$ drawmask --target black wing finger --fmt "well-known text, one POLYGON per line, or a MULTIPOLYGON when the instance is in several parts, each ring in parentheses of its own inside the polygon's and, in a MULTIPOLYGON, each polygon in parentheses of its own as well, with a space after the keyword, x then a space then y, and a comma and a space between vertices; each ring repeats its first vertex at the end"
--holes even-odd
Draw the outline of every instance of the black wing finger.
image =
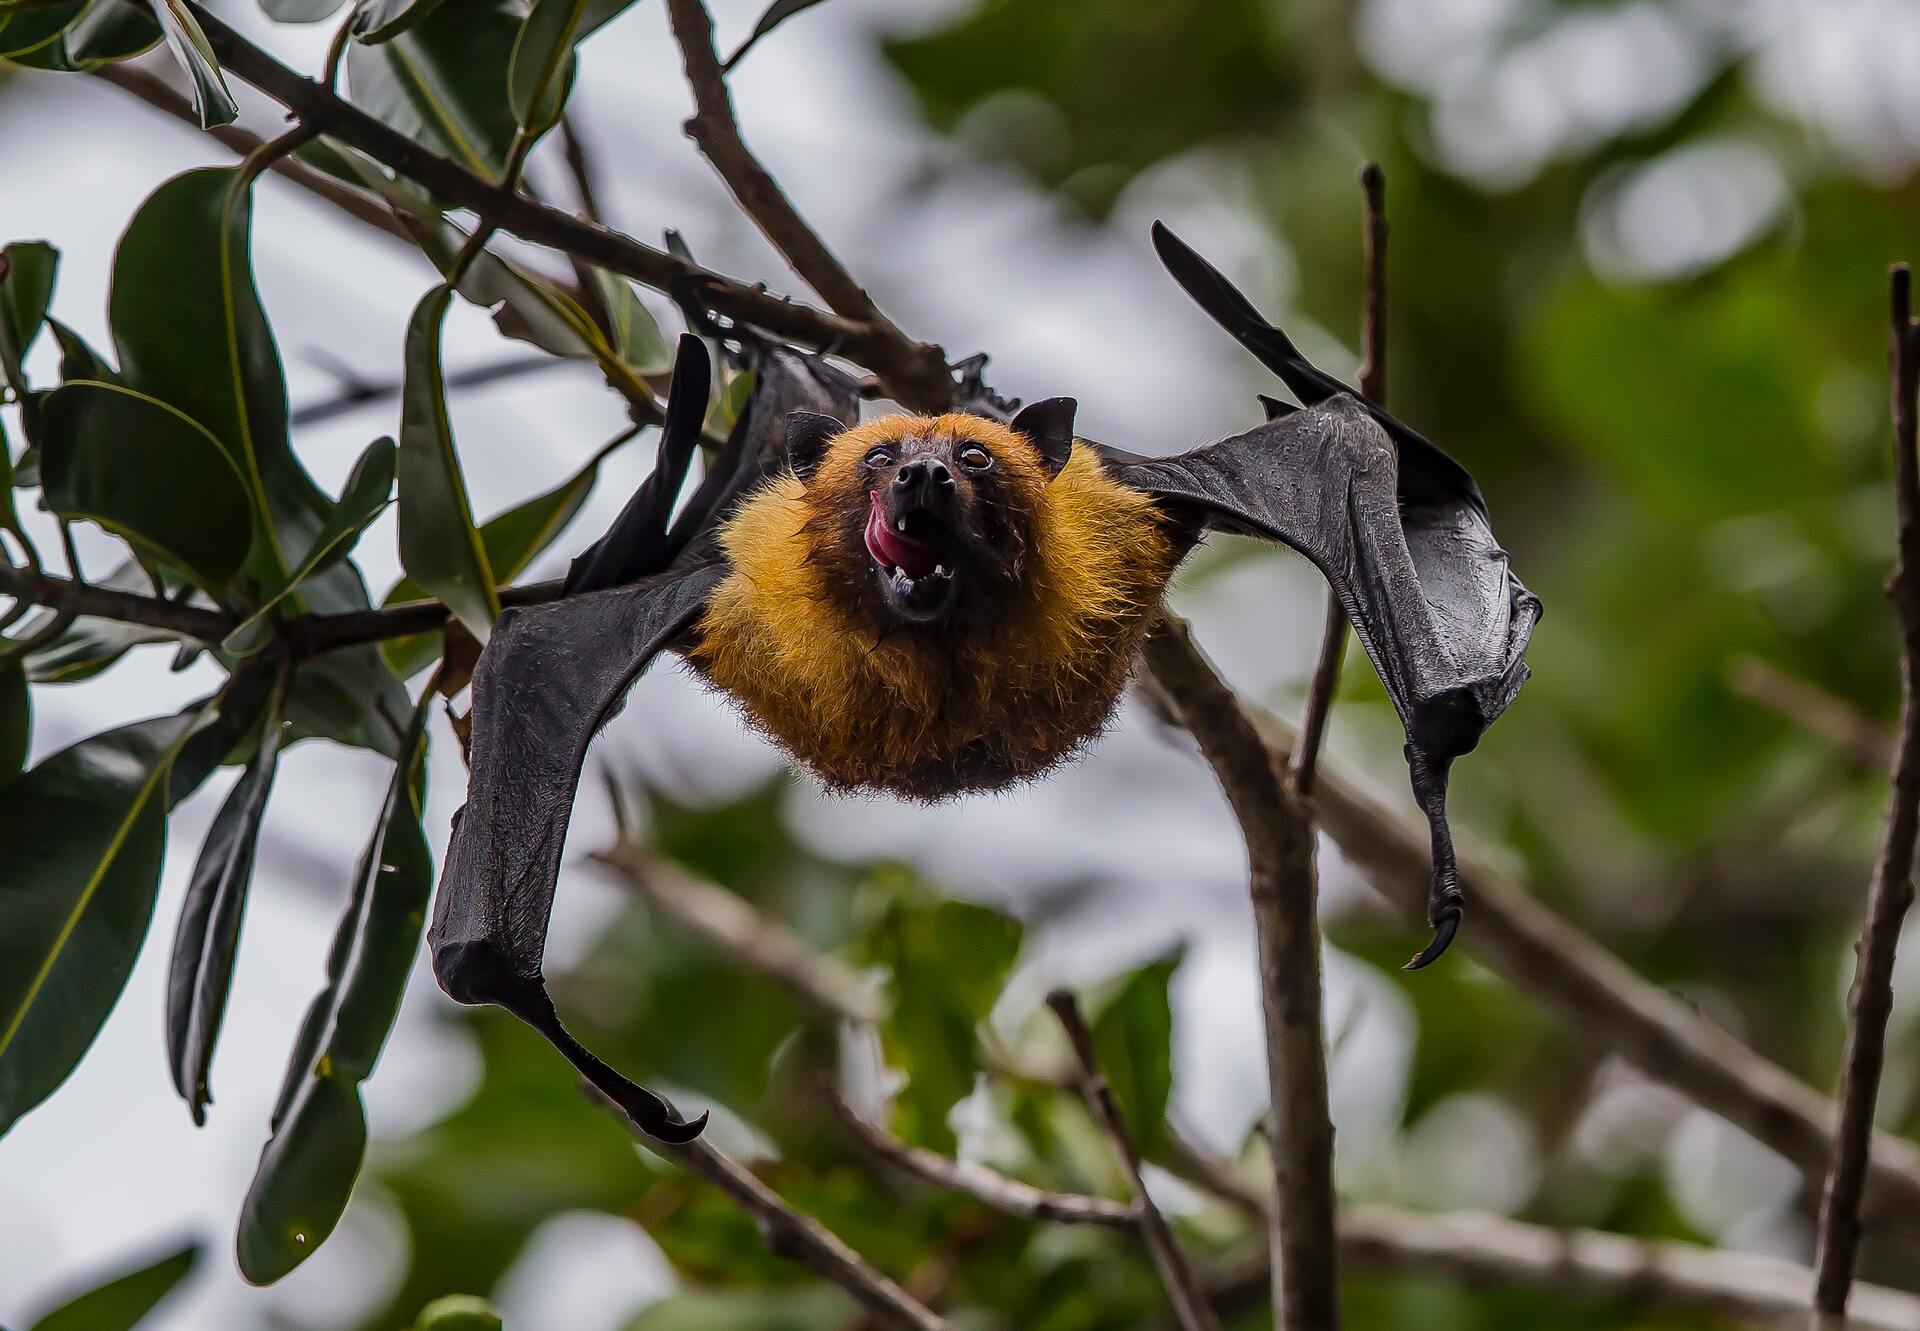
POLYGON ((429 937, 436 976, 445 992, 462 1003, 499 1003, 540 1031, 600 1090, 619 1103, 642 1128, 665 1141, 692 1140, 705 1120, 683 1121, 664 1099, 630 1082, 583 1048, 562 1026, 546 987, 541 963, 571 810, 589 743, 638 675, 692 623, 725 570, 710 565, 533 608, 510 610, 497 623, 474 673, 468 802, 456 816, 429 937))

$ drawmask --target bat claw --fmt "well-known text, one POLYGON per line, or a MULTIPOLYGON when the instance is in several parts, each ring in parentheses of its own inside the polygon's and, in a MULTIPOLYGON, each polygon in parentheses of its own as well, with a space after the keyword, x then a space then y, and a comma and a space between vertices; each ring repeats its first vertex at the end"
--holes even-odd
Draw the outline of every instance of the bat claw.
POLYGON ((1402 969, 1406 971, 1416 971, 1424 968, 1434 962, 1448 949, 1457 932, 1461 918, 1461 911, 1457 908, 1439 916, 1434 925, 1434 935, 1426 947, 1406 963, 1402 969))

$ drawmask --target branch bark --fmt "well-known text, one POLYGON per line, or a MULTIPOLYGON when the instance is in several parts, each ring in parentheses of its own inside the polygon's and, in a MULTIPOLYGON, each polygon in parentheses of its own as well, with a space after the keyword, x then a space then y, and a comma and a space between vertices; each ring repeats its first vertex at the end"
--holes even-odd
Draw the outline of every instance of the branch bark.
POLYGON ((952 399, 952 379, 940 347, 914 341, 889 325, 875 325, 774 296, 763 289, 719 275, 611 229, 572 216, 482 178, 422 146, 270 56, 200 4, 190 5, 223 69, 282 104, 303 123, 358 150, 424 186, 450 204, 473 210, 486 224, 673 294, 695 291, 715 310, 782 338, 833 351, 874 371, 900 401, 919 408, 941 411, 952 399))
POLYGON ((1910 271, 1903 263, 1890 273, 1890 362, 1898 535, 1895 566, 1888 589, 1900 622, 1902 640, 1900 721, 1881 851, 1872 876, 1853 987, 1836 1139, 1822 1195, 1817 1246, 1817 1306, 1832 1317, 1845 1312, 1861 1235, 1860 1209, 1873 1133, 1873 1119, 1884 1062, 1886 1031, 1893 1004, 1892 977, 1901 925, 1914 898, 1913 872, 1916 841, 1920 836, 1920 457, 1916 456, 1916 395, 1920 390, 1920 327, 1912 316, 1910 271))
POLYGON ((1267 1129, 1278 1205, 1268 1229, 1276 1327, 1283 1331, 1324 1331, 1338 1326, 1337 1258, 1332 1167, 1333 1130, 1329 1120, 1313 824, 1282 778, 1286 757, 1267 748, 1240 701, 1200 653, 1183 622, 1168 614, 1145 642, 1144 658, 1181 723, 1193 736, 1229 799, 1247 846, 1266 1036, 1271 1110, 1267 1129))
POLYGON ((865 1149, 893 1169, 938 1188, 968 1196, 997 1211, 1025 1220, 1085 1225, 1130 1231, 1141 1228, 1143 1208, 1097 1197, 1048 1192, 979 1165, 957 1160, 901 1142, 852 1106, 835 1086, 824 1088, 829 1104, 865 1149))
POLYGON ((1081 1091, 1088 1106, 1106 1134, 1128 1180, 1139 1215, 1139 1231, 1171 1300, 1181 1331, 1219 1331, 1219 1323, 1169 1225, 1149 1195, 1141 1175, 1142 1162, 1110 1086, 1099 1065, 1091 1035, 1072 993, 1055 989, 1046 999, 1066 1034, 1079 1064, 1081 1091))
MULTIPOLYGON (((790 1206, 752 1172, 701 1140, 679 1145, 660 1142, 630 1123, 635 1139, 650 1150, 675 1160, 691 1173, 718 1189, 756 1221, 768 1249, 777 1255, 795 1262, 850 1293, 879 1325, 905 1331, 947 1331, 948 1324, 813 1218, 790 1206)), ((618 1107, 590 1086, 582 1086, 588 1095, 618 1115, 618 1107)))
POLYGON ((629 841, 592 857, 611 870, 652 905, 736 963, 780 983, 822 1017, 858 1024, 878 1022, 882 1014, 874 991, 849 968, 833 958, 817 952, 783 926, 767 918, 735 894, 701 880, 675 864, 629 841))

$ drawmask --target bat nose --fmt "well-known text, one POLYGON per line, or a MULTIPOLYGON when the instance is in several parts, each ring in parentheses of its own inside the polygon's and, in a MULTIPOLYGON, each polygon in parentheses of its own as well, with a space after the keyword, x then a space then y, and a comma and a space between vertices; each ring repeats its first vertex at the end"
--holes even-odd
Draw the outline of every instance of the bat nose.
POLYGON ((936 458, 924 456, 907 461, 899 468, 892 481, 892 488, 901 495, 929 497, 941 491, 950 491, 954 484, 953 475, 945 463, 936 458))

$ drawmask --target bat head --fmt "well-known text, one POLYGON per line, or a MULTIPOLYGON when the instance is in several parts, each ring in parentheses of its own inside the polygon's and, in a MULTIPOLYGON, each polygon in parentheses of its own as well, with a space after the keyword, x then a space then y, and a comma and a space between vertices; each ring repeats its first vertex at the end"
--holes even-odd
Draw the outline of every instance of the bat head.
POLYGON ((1043 494, 1072 452, 1073 400, 1051 399, 1026 408, 1008 425, 966 413, 929 417, 895 415, 849 429, 831 417, 796 412, 788 417, 789 460, 807 488, 814 556, 847 603, 864 608, 878 623, 906 625, 962 624, 1004 607, 1026 579, 1043 494))

